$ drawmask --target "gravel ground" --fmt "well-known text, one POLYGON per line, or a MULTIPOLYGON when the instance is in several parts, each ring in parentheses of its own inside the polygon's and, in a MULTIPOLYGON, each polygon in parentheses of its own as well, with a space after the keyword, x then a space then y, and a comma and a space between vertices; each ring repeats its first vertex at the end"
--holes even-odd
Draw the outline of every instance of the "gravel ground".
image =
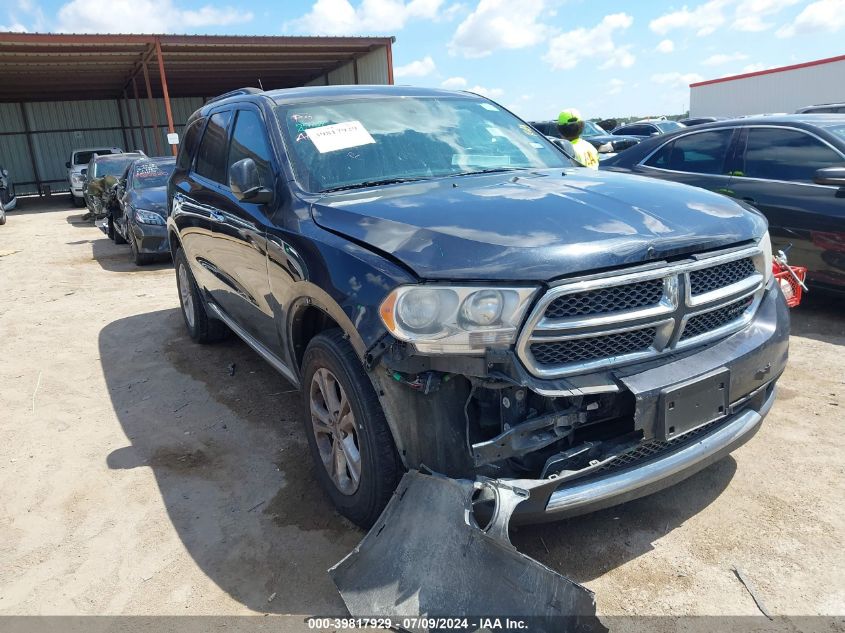
MULTIPOLYGON (((215 346, 195 346, 185 335, 170 263, 136 269, 125 246, 115 246, 63 202, 22 199, 0 234, 0 614, 148 614, 343 613, 343 605, 325 570, 355 546, 363 534, 333 512, 316 486, 302 430, 299 395, 245 345, 234 339, 215 346)), ((731 456, 671 489, 622 506, 557 524, 521 528, 512 535, 516 547, 596 592, 599 615, 758 615, 757 606, 731 569, 742 567, 771 613, 789 615, 845 614, 845 479, 843 473, 845 397, 845 301, 816 296, 794 312, 791 359, 774 409, 755 438, 731 456)))

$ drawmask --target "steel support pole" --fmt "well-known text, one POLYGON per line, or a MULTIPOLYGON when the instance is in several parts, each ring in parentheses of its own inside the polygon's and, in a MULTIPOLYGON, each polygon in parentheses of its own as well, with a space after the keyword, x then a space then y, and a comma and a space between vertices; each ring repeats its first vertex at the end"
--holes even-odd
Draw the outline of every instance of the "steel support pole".
POLYGON ((128 140, 122 104, 120 98, 115 100, 118 111, 121 129, 123 140, 123 146, 126 151, 130 150, 129 142, 128 140))
POLYGON ((136 81, 133 75, 132 80, 133 91, 135 102, 142 145, 143 150, 145 154, 149 154, 148 150, 144 125, 136 81))
POLYGON ((152 125, 157 156, 162 156, 160 133, 157 120, 155 104, 152 96, 151 83, 150 85, 149 74, 146 62, 144 62, 142 66, 145 83, 146 86, 148 107, 152 125))
POLYGON ((43 196, 42 188, 42 184, 38 169, 34 146, 28 117, 24 103, 20 101, 19 106, 30 156, 31 165, 37 188, 39 197, 43 196))
MULTIPOLYGON (((156 37, 155 46, 161 83, 169 133, 173 134, 175 131, 169 94, 160 42, 159 38, 156 37)), ((177 145, 170 145, 174 157, 177 153, 177 145)))

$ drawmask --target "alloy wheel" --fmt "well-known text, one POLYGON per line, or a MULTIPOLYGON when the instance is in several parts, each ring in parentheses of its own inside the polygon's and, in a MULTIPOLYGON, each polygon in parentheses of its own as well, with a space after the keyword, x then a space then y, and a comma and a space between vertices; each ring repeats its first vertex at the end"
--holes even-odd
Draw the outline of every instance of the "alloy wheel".
POLYGON ((191 290, 191 286, 185 264, 180 264, 178 274, 178 283, 181 303, 184 315, 189 327, 194 329, 195 323, 195 309, 193 297, 191 290))

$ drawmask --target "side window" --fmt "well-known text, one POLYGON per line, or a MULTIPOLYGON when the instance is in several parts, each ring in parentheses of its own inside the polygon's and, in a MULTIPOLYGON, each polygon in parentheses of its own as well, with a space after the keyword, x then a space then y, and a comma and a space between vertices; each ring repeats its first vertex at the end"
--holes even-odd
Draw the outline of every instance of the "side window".
POLYGON ((724 166, 733 131, 728 129, 690 134, 679 138, 665 146, 647 161, 645 165, 676 171, 705 174, 722 174, 726 173, 724 166))
POLYGON ((176 168, 182 170, 186 171, 190 169, 199 141, 200 136, 205 119, 198 119, 192 123, 190 127, 185 132, 181 143, 179 149, 176 168))
POLYGON ((228 131, 232 113, 228 111, 214 114, 209 121, 199 146, 196 163, 196 173, 224 185, 227 181, 226 172, 226 162, 228 131))
POLYGON ((252 158, 257 167, 261 184, 265 187, 272 187, 273 179, 271 163, 271 151, 266 130, 260 115, 255 110, 239 110, 230 146, 227 168, 236 162, 245 158, 252 158))
POLYGON ((815 172, 819 169, 843 162, 843 158, 838 153, 818 139, 798 130, 779 128, 749 128, 742 172, 744 176, 765 179, 804 182, 812 182, 815 172))

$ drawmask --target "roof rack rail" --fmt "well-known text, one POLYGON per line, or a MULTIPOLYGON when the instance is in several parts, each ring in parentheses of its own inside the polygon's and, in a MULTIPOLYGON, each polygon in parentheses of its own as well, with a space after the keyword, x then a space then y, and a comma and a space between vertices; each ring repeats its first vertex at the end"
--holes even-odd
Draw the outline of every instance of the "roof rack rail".
POLYGON ((240 95, 257 94, 265 92, 259 88, 251 87, 245 87, 239 89, 233 90, 209 99, 206 103, 207 104, 219 101, 231 97, 240 95))

